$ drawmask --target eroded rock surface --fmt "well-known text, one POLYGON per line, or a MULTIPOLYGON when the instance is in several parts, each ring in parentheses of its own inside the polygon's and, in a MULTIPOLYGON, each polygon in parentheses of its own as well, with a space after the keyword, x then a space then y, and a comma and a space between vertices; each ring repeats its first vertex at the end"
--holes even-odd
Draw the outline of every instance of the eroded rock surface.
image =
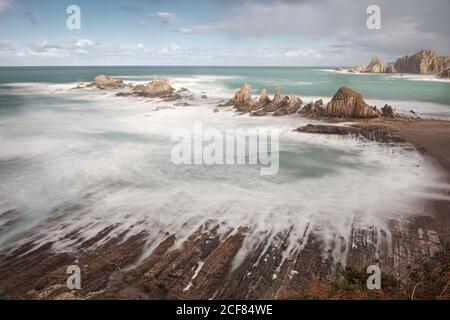
POLYGON ((363 98, 360 94, 353 90, 347 87, 341 87, 334 96, 332 100, 328 104, 325 111, 325 116, 332 118, 355 119, 360 119, 377 118, 380 113, 373 108, 367 105, 363 98))
POLYGON ((450 68, 450 57, 441 55, 436 52, 429 50, 422 50, 412 55, 407 55, 400 58, 396 61, 394 65, 396 72, 405 73, 435 74, 438 75, 446 68, 450 68))
POLYGON ((402 138, 398 137, 385 127, 377 125, 355 126, 322 125, 314 125, 310 124, 308 125, 297 129, 298 132, 306 133, 321 134, 346 135, 353 135, 357 137, 362 137, 369 140, 374 141, 386 143, 392 143, 405 142, 402 138))

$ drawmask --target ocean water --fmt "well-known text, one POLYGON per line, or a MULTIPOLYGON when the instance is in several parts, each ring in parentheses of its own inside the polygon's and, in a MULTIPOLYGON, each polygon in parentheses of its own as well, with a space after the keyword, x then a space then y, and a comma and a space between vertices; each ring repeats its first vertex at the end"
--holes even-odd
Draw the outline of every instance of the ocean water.
POLYGON ((145 230, 149 235, 149 251, 170 232, 176 233, 180 243, 203 223, 212 220, 219 222, 223 232, 245 225, 251 230, 238 257, 242 257, 267 235, 274 237, 280 232, 291 229, 290 244, 286 254, 301 247, 311 232, 318 234, 337 260, 345 256, 345 249, 351 246, 350 238, 352 227, 372 228, 389 241, 388 222, 393 219, 403 220, 409 216, 430 213, 424 211, 424 201, 442 197, 442 191, 448 189, 438 172, 408 144, 391 146, 344 137, 295 133, 294 129, 311 122, 296 116, 254 118, 225 109, 218 113, 212 112, 217 105, 227 99, 245 82, 251 83, 256 95, 262 87, 272 92, 278 86, 286 93, 294 92, 305 100, 320 98, 329 99, 340 86, 347 85, 362 93, 372 105, 390 103, 405 113, 412 109, 424 117, 450 118, 450 83, 419 76, 386 76, 341 74, 321 68, 236 68, 150 67, 73 67, 68 68, 0 68, 0 247, 15 246, 33 239, 37 246, 52 240, 55 250, 72 250, 80 239, 88 239, 110 225, 117 226, 107 237, 114 237, 127 229, 129 236, 145 230), (250 165, 176 165, 171 162, 172 132, 181 128, 192 130, 195 121, 201 121, 205 128, 254 130, 262 128, 280 131, 280 168, 277 175, 261 176, 259 167, 250 165), (175 106, 175 102, 166 102, 155 99, 115 97, 115 92, 90 89, 70 90, 78 84, 90 82, 98 73, 119 77, 127 82, 145 83, 155 77, 168 78, 177 90, 184 86, 193 92, 194 98, 187 107, 175 106))

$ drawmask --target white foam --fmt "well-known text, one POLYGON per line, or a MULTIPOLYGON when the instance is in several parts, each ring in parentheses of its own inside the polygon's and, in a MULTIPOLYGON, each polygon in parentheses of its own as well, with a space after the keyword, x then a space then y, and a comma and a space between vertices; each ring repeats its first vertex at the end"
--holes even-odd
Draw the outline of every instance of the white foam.
POLYGON ((285 256, 302 247, 311 231, 320 236, 338 261, 346 255, 339 248, 349 248, 351 231, 354 226, 388 231, 387 222, 391 219, 402 219, 420 213, 424 201, 440 195, 448 186, 441 183, 439 175, 418 153, 410 151, 404 146, 393 147, 343 137, 302 134, 291 131, 309 121, 295 117, 261 117, 238 116, 232 112, 213 113, 210 102, 197 101, 194 107, 157 110, 168 103, 138 99, 121 99, 94 91, 77 91, 65 96, 68 106, 58 103, 59 109, 45 109, 51 102, 38 106, 17 118, 0 118, 0 144, 6 147, 1 149, 0 212, 14 208, 23 214, 24 220, 22 229, 14 230, 16 234, 51 217, 61 216, 57 224, 50 223, 41 231, 43 236, 38 243, 55 241, 55 250, 71 250, 79 239, 63 237, 82 229, 81 237, 88 239, 112 224, 119 226, 104 241, 128 230, 128 237, 145 230, 149 235, 149 251, 170 233, 177 233, 178 245, 203 223, 210 220, 221 222, 220 233, 246 225, 251 230, 233 265, 238 265, 242 258, 269 234, 273 237, 292 227, 285 256), (170 163, 172 130, 182 128, 192 129, 193 121, 202 121, 205 126, 222 130, 238 128, 273 128, 282 131, 281 142, 282 162, 279 174, 272 177, 260 177, 258 168, 249 166, 177 166, 170 163), (80 97, 92 99, 82 112, 66 113, 71 101, 80 97))

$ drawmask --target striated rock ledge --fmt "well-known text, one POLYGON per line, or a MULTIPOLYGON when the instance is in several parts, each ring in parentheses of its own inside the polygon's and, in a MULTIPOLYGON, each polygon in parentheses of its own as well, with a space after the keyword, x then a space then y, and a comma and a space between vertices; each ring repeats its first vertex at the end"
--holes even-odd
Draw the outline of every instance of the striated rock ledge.
POLYGON ((378 142, 387 143, 400 143, 405 142, 403 139, 392 133, 392 131, 382 126, 378 125, 356 126, 348 126, 326 125, 313 125, 309 124, 309 125, 299 128, 296 131, 304 133, 322 134, 345 135, 352 135, 358 137, 362 137, 369 140, 378 142))
POLYGON ((443 56, 433 51, 429 50, 422 50, 412 55, 407 55, 400 58, 395 62, 394 67, 396 72, 403 73, 435 74, 439 75, 442 70, 450 67, 450 56, 443 56))

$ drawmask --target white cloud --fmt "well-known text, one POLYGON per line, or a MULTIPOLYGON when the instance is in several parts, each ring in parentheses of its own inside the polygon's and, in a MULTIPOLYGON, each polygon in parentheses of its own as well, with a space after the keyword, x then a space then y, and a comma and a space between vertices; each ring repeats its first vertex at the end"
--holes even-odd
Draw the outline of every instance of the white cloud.
POLYGON ((2 15, 8 13, 13 6, 14 6, 15 2, 15 0, 0 0, 0 15, 2 15))
POLYGON ((163 24, 168 25, 175 25, 180 21, 179 17, 175 14, 168 12, 158 12, 155 14, 150 14, 150 16, 157 16, 163 24))
POLYGON ((76 41, 75 46, 81 48, 91 47, 95 45, 96 44, 92 41, 88 39, 80 39, 76 41))

